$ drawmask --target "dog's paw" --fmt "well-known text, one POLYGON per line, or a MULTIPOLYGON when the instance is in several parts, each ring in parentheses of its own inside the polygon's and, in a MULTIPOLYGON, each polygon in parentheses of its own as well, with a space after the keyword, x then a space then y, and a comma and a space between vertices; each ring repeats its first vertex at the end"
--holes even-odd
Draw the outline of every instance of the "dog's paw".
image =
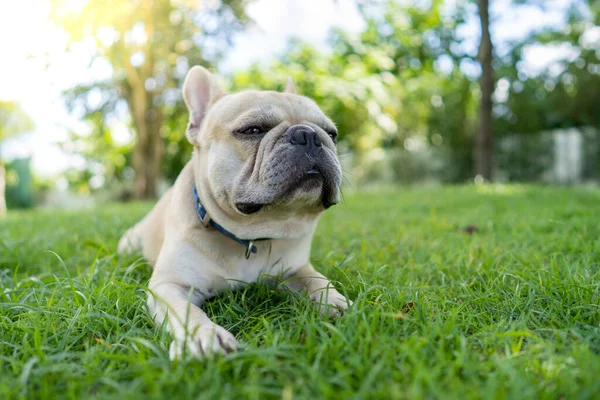
POLYGON ((322 315, 328 315, 331 317, 337 317, 343 315, 343 312, 349 308, 353 304, 352 301, 346 298, 336 290, 330 287, 328 290, 322 290, 312 293, 310 297, 322 315))
POLYGON ((117 248, 117 254, 128 255, 137 251, 141 248, 141 239, 135 233, 133 229, 129 229, 120 239, 117 248))
POLYGON ((179 360, 187 357, 191 357, 200 359, 205 357, 210 358, 218 354, 225 355, 238 350, 238 344, 234 336, 228 331, 222 327, 216 324, 206 324, 198 329, 194 334, 190 335, 186 338, 176 339, 170 344, 169 354, 171 360, 179 360))

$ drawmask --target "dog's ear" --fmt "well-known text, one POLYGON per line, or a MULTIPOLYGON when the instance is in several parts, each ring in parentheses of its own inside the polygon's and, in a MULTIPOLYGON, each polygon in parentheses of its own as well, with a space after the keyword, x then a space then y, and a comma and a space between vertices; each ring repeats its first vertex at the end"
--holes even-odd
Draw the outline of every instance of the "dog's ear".
POLYGON ((183 96, 189 112, 189 123, 186 134, 189 141, 194 145, 198 145, 197 137, 202 122, 210 106, 223 96, 228 93, 218 85, 215 77, 207 70, 200 66, 194 66, 188 73, 183 85, 183 96))
POLYGON ((298 94, 298 91, 294 82, 291 76, 288 76, 284 93, 297 94, 298 94))

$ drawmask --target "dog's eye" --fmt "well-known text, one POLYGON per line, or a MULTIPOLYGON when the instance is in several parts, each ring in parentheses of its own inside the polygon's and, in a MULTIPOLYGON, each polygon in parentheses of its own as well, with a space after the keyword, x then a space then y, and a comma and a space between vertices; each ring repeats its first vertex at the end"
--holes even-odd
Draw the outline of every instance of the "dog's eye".
POLYGON ((338 132, 335 130, 327 129, 326 132, 332 139, 335 144, 337 141, 338 132))
POLYGON ((238 133, 245 135, 259 135, 263 133, 264 133, 264 129, 258 126, 249 126, 251 127, 246 127, 239 130, 238 129, 238 133))

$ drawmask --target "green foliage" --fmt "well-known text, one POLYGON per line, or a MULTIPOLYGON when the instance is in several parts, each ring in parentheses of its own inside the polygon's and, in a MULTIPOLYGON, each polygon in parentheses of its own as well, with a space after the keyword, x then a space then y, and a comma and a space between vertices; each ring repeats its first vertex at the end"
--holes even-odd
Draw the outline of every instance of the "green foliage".
MULTIPOLYGON (((70 132, 69 138, 61 144, 61 148, 66 152, 78 154, 84 158, 86 162, 85 168, 72 168, 66 172, 65 176, 70 184, 72 190, 79 193, 87 193, 100 187, 93 187, 89 184, 94 176, 100 176, 104 179, 102 187, 107 190, 125 180, 132 179, 131 163, 133 143, 120 144, 115 142, 113 128, 107 122, 107 117, 115 111, 119 98, 114 90, 111 102, 107 101, 100 109, 88 110, 86 114, 85 119, 92 132, 81 133, 70 132)), ((66 94, 69 106, 74 108, 81 96, 87 96, 90 90, 94 90, 94 86, 88 87, 79 87, 66 94)))
POLYGON ((73 186, 83 191, 90 190, 90 177, 101 176, 107 185, 132 179, 126 170, 127 166, 142 168, 144 164, 142 159, 136 167, 132 153, 135 149, 148 143, 155 143, 159 150, 157 159, 148 158, 154 149, 143 148, 138 152, 141 158, 147 157, 148 164, 154 163, 161 164, 162 147, 166 147, 166 164, 159 170, 169 178, 173 179, 173 169, 181 166, 186 147, 170 126, 181 121, 185 109, 179 89, 187 72, 195 64, 209 65, 220 56, 229 43, 232 34, 248 22, 244 8, 247 2, 240 0, 222 0, 210 2, 166 0, 123 1, 108 3, 102 0, 90 0, 79 6, 67 1, 56 0, 51 17, 68 33, 70 40, 69 49, 80 49, 86 46, 93 48, 91 66, 110 66, 107 80, 99 82, 83 82, 64 94, 69 109, 88 123, 84 132, 75 132, 65 146, 89 160, 85 170, 70 171, 68 176, 73 186), (116 144, 114 138, 118 123, 123 124, 132 132, 135 140, 125 145, 116 144), (177 151, 178 161, 172 156, 177 151))
POLYGON ((570 13, 567 28, 562 31, 551 29, 534 33, 522 43, 518 44, 504 59, 499 73, 510 82, 510 95, 507 102, 497 107, 496 127, 499 133, 510 133, 529 134, 551 129, 577 127, 589 127, 600 128, 600 115, 596 102, 591 99, 600 97, 600 42, 592 40, 594 27, 600 25, 600 3, 594 0, 586 1, 574 1, 570 13), (538 76, 528 76, 519 69, 523 50, 533 45, 570 49, 572 56, 551 65, 538 76))
POLYGON ((151 204, 112 205, 81 212, 15 212, 4 221, 0 230, 0 374, 0 398, 313 398, 423 398, 592 399, 600 396, 600 313, 600 272, 597 261, 600 257, 599 190, 559 189, 530 186, 471 186, 422 189, 384 190, 368 193, 346 193, 344 202, 325 213, 314 241, 313 262, 319 270, 334 280, 337 288, 354 300, 354 305, 339 321, 320 317, 309 301, 258 283, 236 293, 226 293, 203 306, 214 320, 233 332, 245 346, 241 352, 213 360, 170 363, 168 359, 169 334, 155 327, 145 307, 145 288, 152 270, 137 256, 120 257, 114 254, 119 235, 147 212, 151 204), (474 224, 470 236, 462 228, 474 224))
POLYGON ((163 176, 170 182, 174 182, 177 177, 185 165, 191 157, 193 147, 186 138, 186 130, 189 116, 186 108, 181 104, 177 104, 166 108, 165 113, 166 117, 160 133, 166 144, 162 168, 163 176))
MULTIPOLYGON (((290 42, 286 51, 276 59, 255 64, 226 78, 228 88, 233 91, 250 89, 282 90, 288 76, 292 76, 301 93, 314 99, 338 125, 342 153, 353 152, 358 165, 367 159, 364 155, 374 149, 391 149, 398 157, 394 161, 398 179, 404 182, 415 180, 403 168, 415 171, 440 171, 434 175, 443 182, 462 182, 472 177, 474 138, 480 94, 477 82, 477 55, 468 53, 460 32, 473 9, 472 1, 453 1, 411 2, 387 0, 379 2, 358 2, 367 25, 363 32, 352 34, 336 30, 331 33, 328 50, 321 50, 295 39, 290 42), (427 154, 439 157, 428 161, 407 146, 407 140, 416 138, 428 148, 427 154), (441 159, 445 163, 442 169, 437 164, 441 159)), ((87 171, 71 171, 68 177, 83 190, 88 190, 90 177, 104 175, 105 186, 131 181, 134 143, 120 145, 113 140, 116 118, 132 129, 131 106, 127 99, 131 84, 131 56, 141 52, 154 61, 147 103, 154 105, 149 115, 159 115, 162 152, 161 176, 172 182, 190 156, 191 147, 184 138, 187 115, 180 93, 182 80, 190 65, 218 60, 217 55, 204 53, 207 48, 224 49, 228 39, 247 22, 242 1, 216 2, 216 8, 200 11, 194 7, 195 2, 160 0, 151 13, 144 6, 133 9, 130 2, 124 2, 114 11, 100 1, 93 1, 76 14, 70 14, 65 26, 75 40, 91 34, 97 46, 97 58, 110 62, 113 72, 109 81, 76 88, 67 94, 69 107, 87 118, 91 132, 78 135, 69 148, 90 160, 87 171), (131 38, 143 34, 149 25, 141 23, 147 18, 154 21, 157 34, 152 40, 137 42, 131 38), (206 15, 213 15, 215 24, 223 28, 208 32, 200 31, 207 24, 206 15), (84 19, 92 22, 86 29, 77 22, 84 19), (107 45, 108 36, 115 40, 107 45)), ((495 98, 493 130, 498 143, 510 135, 534 135, 546 130, 574 127, 600 127, 598 108, 594 101, 600 92, 600 67, 598 43, 589 40, 589 31, 599 24, 599 2, 574 0, 566 30, 558 32, 554 27, 535 33, 521 42, 505 43, 494 61, 496 76, 508 90, 506 98, 495 98), (538 76, 526 75, 523 63, 524 51, 532 46, 570 46, 576 56, 561 61, 538 76)), ((508 155, 495 151, 496 167, 520 165, 528 171, 510 173, 512 180, 533 179, 551 157, 550 146, 535 146, 534 139, 523 139, 531 150, 508 155)), ((586 147, 585 176, 592 178, 600 176, 595 149, 586 147)), ((544 10, 544 2, 514 1, 515 7, 535 5, 544 10)), ((145 66, 135 68, 142 75, 145 66)))

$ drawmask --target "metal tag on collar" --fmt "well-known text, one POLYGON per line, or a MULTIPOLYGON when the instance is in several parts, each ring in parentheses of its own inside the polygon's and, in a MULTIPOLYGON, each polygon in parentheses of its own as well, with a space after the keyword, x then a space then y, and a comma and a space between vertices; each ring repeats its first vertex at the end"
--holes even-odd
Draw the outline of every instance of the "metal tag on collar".
POLYGON ((249 241, 246 249, 245 258, 248 259, 249 259, 251 254, 252 254, 254 247, 254 243, 253 241, 249 241))
POLYGON ((210 223, 211 219, 209 214, 200 201, 199 197, 197 203, 197 207, 200 207, 204 212, 202 216, 202 213, 198 213, 199 218, 201 222, 204 227, 208 227, 210 223))
POLYGON ((200 218, 201 222, 202 223, 204 227, 208 227, 210 223, 211 219, 207 212, 204 216, 203 218, 200 218))

